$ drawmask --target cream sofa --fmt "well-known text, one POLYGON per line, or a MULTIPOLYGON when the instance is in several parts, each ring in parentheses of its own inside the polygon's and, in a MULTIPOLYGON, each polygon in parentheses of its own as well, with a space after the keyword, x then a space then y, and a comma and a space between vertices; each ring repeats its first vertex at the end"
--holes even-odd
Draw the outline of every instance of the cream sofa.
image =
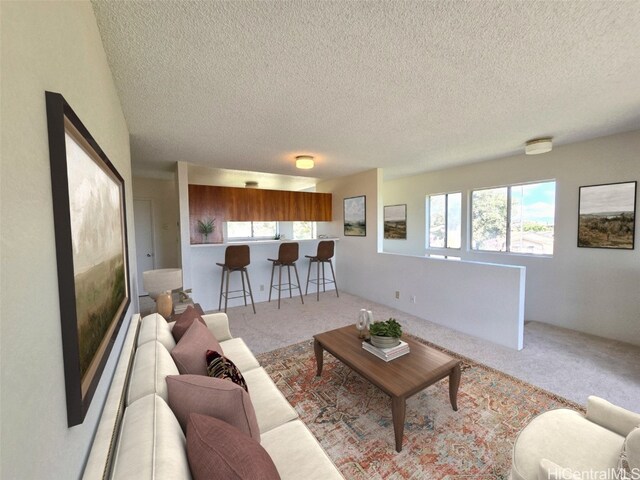
POLYGON ((606 478, 625 478, 617 475, 620 456, 626 438, 626 448, 629 465, 639 475, 631 478, 640 478, 640 430, 634 428, 640 425, 640 415, 624 409, 592 395, 588 400, 586 415, 567 409, 556 409, 541 414, 532 420, 519 434, 514 444, 511 475, 511 480, 536 480, 606 478))
MULTIPOLYGON (((136 347, 128 384, 124 396, 124 412, 119 432, 119 438, 111 462, 110 475, 113 480, 132 479, 178 480, 191 478, 186 451, 186 440, 181 428, 168 405, 166 375, 178 375, 178 370, 169 352, 176 344, 171 333, 172 324, 168 323, 158 313, 142 318, 135 343, 136 347)), ((235 363, 246 380, 260 430, 260 442, 272 459, 282 479, 342 479, 342 476, 316 440, 241 339, 231 337, 226 313, 203 315, 207 326, 220 343, 226 356, 235 363)))

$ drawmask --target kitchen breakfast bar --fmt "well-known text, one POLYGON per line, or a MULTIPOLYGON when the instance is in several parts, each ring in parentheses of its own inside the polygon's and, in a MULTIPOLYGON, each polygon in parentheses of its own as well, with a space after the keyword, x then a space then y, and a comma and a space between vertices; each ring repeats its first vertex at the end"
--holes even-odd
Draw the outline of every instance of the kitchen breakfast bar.
MULTIPOLYGON (((280 244, 284 243, 295 242, 299 244, 299 258, 296 263, 299 274, 302 292, 304 294, 309 266, 309 260, 305 255, 316 256, 319 241, 330 240, 335 241, 335 254, 332 260, 335 270, 339 255, 338 238, 317 238, 298 240, 256 240, 210 244, 191 244, 191 262, 192 296, 202 307, 206 311, 217 310, 220 296, 221 268, 215 263, 224 263, 226 247, 234 245, 248 245, 250 249, 250 264, 247 268, 253 293, 254 301, 257 304, 268 300, 272 267, 273 263, 268 260, 277 258, 280 244)), ((230 290, 242 290, 241 278, 239 275, 231 275, 230 290)), ((243 296, 233 299, 229 298, 229 307, 244 305, 243 296)), ((309 283, 309 299, 315 301, 316 284, 309 283)), ((316 266, 314 263, 310 273, 312 279, 316 279, 316 266)), ((282 277, 283 283, 288 282, 286 268, 283 268, 282 277)), ((326 270, 326 280, 332 279, 330 270, 327 265, 326 270)), ((335 285, 327 282, 326 291, 333 290, 335 285)), ((288 298, 288 291, 282 290, 282 298, 288 298)), ((296 283, 295 274, 291 269, 292 283, 296 283)), ((275 289, 271 297, 277 299, 277 293, 275 289)), ((294 297, 299 294, 296 287, 293 293, 294 297)), ((247 309, 251 310, 250 301, 247 309)), ((258 310, 260 305, 255 305, 258 310)))

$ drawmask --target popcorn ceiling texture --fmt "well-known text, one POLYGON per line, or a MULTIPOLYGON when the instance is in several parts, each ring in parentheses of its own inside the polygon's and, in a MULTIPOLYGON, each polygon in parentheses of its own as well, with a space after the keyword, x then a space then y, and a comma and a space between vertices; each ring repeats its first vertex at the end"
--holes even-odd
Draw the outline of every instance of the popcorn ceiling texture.
POLYGON ((552 135, 556 145, 640 128, 640 2, 566 1, 562 2, 502 1, 476 2, 371 1, 367 2, 325 1, 222 1, 158 2, 92 0, 97 21, 130 130, 134 165, 153 167, 181 160, 206 166, 300 175, 293 162, 295 155, 305 153, 316 155, 316 168, 305 174, 325 179, 383 166, 388 178, 524 152, 524 142, 534 137, 552 135))

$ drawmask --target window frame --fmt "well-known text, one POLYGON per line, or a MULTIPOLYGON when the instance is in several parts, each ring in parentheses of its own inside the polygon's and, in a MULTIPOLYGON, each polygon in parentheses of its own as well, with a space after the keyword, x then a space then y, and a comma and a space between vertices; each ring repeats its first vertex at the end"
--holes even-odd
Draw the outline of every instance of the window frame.
POLYGON ((462 191, 451 191, 451 192, 428 194, 426 196, 426 202, 427 206, 426 211, 426 243, 426 250, 434 250, 438 251, 447 250, 462 251, 462 231, 463 217, 462 212, 463 198, 462 191), (431 246, 431 197, 445 196, 444 209, 444 246, 431 246), (460 247, 448 247, 449 225, 449 195, 460 195, 460 225, 461 229, 460 236, 460 247))
POLYGON ((543 257, 553 257, 555 249, 556 216, 557 180, 555 179, 542 180, 509 184, 471 189, 469 193, 468 201, 469 205, 468 218, 468 246, 467 250, 471 252, 486 253, 504 255, 517 255, 530 256, 538 258, 543 257), (553 227, 553 244, 552 253, 515 252, 511 251, 512 201, 512 187, 518 187, 532 185, 544 184, 547 183, 554 183, 554 204, 553 227), (473 212, 474 210, 473 193, 478 191, 499 189, 500 188, 506 188, 507 192, 505 246, 505 250, 488 250, 477 248, 473 248, 473 212))

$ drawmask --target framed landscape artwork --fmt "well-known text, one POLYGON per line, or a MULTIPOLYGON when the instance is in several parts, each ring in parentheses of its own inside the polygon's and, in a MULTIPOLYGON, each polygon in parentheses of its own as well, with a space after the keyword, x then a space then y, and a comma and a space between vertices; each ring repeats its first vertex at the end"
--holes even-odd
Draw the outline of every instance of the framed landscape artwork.
POLYGON ((56 93, 46 92, 46 97, 57 263, 68 425, 73 426, 83 422, 113 344, 130 302, 129 272, 125 208, 124 180, 62 96, 56 93))
POLYGON ((401 204, 399 205, 394 205, 384 206, 384 239, 405 239, 406 241, 407 235, 406 212, 406 204, 401 204))
POLYGON ((637 181, 597 185, 579 187, 579 213, 578 236, 578 247, 618 249, 634 250, 635 214, 637 181))
POLYGON ((366 197, 364 196, 344 198, 344 236, 366 236, 366 197))

